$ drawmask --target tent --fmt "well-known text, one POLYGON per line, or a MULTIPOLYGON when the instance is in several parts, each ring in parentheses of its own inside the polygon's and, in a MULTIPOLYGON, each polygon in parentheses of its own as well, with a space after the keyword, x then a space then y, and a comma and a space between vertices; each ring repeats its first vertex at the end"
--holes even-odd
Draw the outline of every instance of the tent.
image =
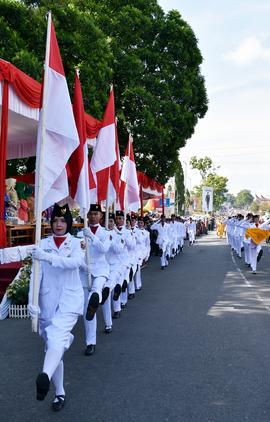
MULTIPOLYGON (((36 155, 36 147, 37 131, 41 98, 41 84, 36 81, 7 61, 0 59, 0 113, 1 117, 0 136, 0 240, 0 247, 6 247, 6 231, 4 219, 4 202, 6 169, 6 159, 22 158, 36 155)), ((88 139, 92 139, 96 137, 101 126, 101 122, 86 113, 85 115, 87 135, 88 139)))
POLYGON ((152 179, 144 173, 137 171, 138 182, 140 191, 141 205, 141 215, 143 215, 143 201, 148 199, 162 197, 162 211, 164 214, 164 186, 160 184, 153 179, 152 179))

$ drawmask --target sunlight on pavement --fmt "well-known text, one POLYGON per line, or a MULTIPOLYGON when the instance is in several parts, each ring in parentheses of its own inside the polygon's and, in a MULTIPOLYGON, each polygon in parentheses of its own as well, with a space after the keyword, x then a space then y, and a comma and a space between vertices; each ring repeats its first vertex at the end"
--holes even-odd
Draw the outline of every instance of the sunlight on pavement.
POLYGON ((219 299, 217 301, 208 311, 207 315, 215 317, 222 317, 229 313, 244 314, 269 314, 269 310, 268 310, 263 302, 259 300, 256 294, 255 290, 252 286, 244 284, 243 281, 237 272, 233 271, 229 271, 226 275, 219 299))

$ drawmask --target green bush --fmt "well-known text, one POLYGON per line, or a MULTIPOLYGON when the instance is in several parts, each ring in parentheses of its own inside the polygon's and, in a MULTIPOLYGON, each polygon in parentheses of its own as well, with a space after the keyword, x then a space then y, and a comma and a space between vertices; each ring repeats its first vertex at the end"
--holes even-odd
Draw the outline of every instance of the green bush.
POLYGON ((28 302, 28 296, 30 279, 32 262, 30 257, 28 257, 23 261, 23 265, 18 279, 10 284, 6 290, 7 296, 11 301, 12 305, 26 305, 28 302))

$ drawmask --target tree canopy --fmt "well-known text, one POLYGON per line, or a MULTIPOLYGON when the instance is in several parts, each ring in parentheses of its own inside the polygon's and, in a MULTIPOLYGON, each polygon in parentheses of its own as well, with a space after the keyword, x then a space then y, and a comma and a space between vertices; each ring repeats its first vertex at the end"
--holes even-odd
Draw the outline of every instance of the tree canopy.
POLYGON ((101 120, 107 99, 110 83, 114 84, 119 133, 120 148, 123 152, 127 142, 127 130, 132 131, 134 138, 134 148, 138 169, 164 183, 173 175, 178 165, 178 151, 192 135, 198 119, 203 118, 207 110, 207 97, 204 80, 200 70, 202 58, 194 32, 177 11, 173 10, 166 14, 155 0, 146 1, 142 0, 53 0, 30 1, 0 0, 0 57, 9 61, 36 79, 41 81, 45 49, 46 25, 45 15, 48 10, 52 10, 57 36, 69 87, 73 86, 74 68, 79 67, 86 111, 101 120))
POLYGON ((247 207, 251 205, 254 199, 253 195, 251 194, 250 190, 244 189, 245 190, 241 190, 236 196, 235 201, 235 206, 239 208, 243 208, 247 207))
POLYGON ((213 163, 210 157, 198 158, 195 155, 190 161, 192 168, 199 170, 202 180, 199 186, 194 186, 194 194, 200 199, 202 195, 202 191, 203 187, 213 187, 213 206, 215 210, 218 210, 225 201, 226 199, 228 177, 221 176, 216 173, 216 169, 213 165, 213 163))

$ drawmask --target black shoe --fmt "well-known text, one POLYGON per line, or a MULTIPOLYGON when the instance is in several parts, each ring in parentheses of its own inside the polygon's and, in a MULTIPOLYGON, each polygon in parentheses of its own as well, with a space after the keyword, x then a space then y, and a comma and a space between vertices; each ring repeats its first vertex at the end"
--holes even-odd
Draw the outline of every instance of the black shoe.
POLYGON ((121 293, 121 285, 119 284, 117 284, 114 289, 113 300, 116 301, 118 300, 121 293))
POLYGON ((110 289, 109 287, 105 287, 102 291, 102 298, 101 305, 105 305, 104 304, 108 298, 110 293, 110 289))
POLYGON ((165 266, 163 266, 162 265, 161 270, 164 270, 165 268, 165 266))
POLYGON ((105 327, 104 332, 106 334, 110 334, 112 331, 112 327, 105 327))
POLYGON ((123 303, 121 303, 121 309, 125 309, 127 305, 123 303))
POLYGON ((58 400, 56 402, 55 400, 52 404, 52 410, 56 412, 60 411, 64 406, 65 402, 65 395, 56 395, 55 398, 56 399, 58 400))
POLYGON ((117 319, 120 318, 120 311, 115 311, 112 317, 113 319, 117 319))
POLYGON ((89 301, 86 314, 86 320, 90 321, 93 320, 99 305, 99 297, 98 293, 94 292, 91 296, 89 300, 89 301))
POLYGON ((44 400, 49 390, 50 385, 50 381, 47 374, 43 372, 39 374, 36 380, 36 399, 40 401, 44 400))
POLYGON ((128 295, 128 299, 131 300, 135 298, 135 294, 133 293, 128 295))
POLYGON ((183 247, 181 245, 180 250, 181 253, 183 251, 183 247))
POLYGON ((137 292, 141 290, 142 288, 141 287, 136 289, 135 288, 135 292, 137 292))
POLYGON ((94 354, 95 352, 95 345, 87 345, 86 349, 85 350, 85 356, 90 356, 94 354))

